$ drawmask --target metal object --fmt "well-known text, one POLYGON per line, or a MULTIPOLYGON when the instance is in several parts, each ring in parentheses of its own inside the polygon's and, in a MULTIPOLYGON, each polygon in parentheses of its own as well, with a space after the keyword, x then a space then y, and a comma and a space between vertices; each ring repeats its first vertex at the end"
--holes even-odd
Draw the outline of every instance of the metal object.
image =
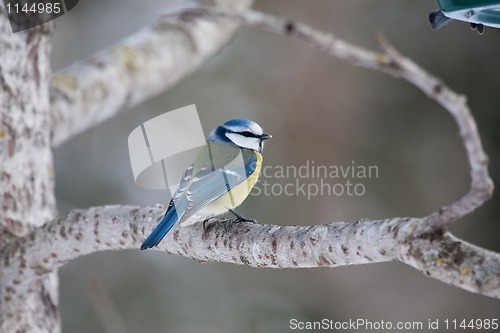
POLYGON ((481 35, 485 26, 500 28, 500 0, 437 0, 440 9, 429 14, 429 19, 433 28, 437 29, 447 24, 451 20, 457 20, 470 23, 472 29, 477 29, 481 35))

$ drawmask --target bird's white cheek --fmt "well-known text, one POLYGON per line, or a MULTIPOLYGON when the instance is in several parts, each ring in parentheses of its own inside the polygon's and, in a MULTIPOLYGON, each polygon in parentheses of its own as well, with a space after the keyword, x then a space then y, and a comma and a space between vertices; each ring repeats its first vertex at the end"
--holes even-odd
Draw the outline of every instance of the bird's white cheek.
POLYGON ((250 138, 234 133, 227 133, 226 135, 232 142, 241 147, 256 150, 258 151, 260 142, 257 138, 250 138))

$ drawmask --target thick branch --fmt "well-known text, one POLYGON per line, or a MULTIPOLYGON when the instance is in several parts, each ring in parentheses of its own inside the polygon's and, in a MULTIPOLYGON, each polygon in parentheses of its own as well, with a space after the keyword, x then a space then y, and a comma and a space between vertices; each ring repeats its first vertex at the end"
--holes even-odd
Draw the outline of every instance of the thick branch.
MULTIPOLYGON (((375 221, 360 221, 353 223, 338 222, 315 226, 282 226, 245 223, 232 224, 226 232, 223 223, 211 223, 205 232, 201 223, 186 227, 175 227, 156 249, 202 261, 243 264, 253 267, 288 268, 333 267, 348 265, 393 261, 403 262, 434 278, 467 290, 493 297, 500 298, 500 255, 474 246, 441 231, 414 236, 414 232, 423 221, 417 218, 395 218, 375 221)), ((83 255, 106 250, 137 249, 164 212, 164 208, 158 207, 107 206, 81 210, 76 210, 35 232, 29 241, 17 243, 8 255, 14 263, 27 262, 29 268, 42 275, 48 270, 61 266, 83 255)), ((17 269, 9 269, 15 278, 17 269)))
MULTIPOLYGON (((75 64, 54 74, 51 80, 50 98, 52 113, 53 144, 57 146, 68 139, 112 117, 118 113, 136 105, 166 90, 197 69, 206 61, 215 54, 230 40, 237 26, 230 22, 209 22, 205 20, 194 20, 188 23, 173 17, 167 18, 163 17, 151 26, 143 29, 106 50, 80 63, 75 64)), ((238 10, 248 7, 252 0, 226 1, 219 0, 214 3, 228 10, 238 10)))

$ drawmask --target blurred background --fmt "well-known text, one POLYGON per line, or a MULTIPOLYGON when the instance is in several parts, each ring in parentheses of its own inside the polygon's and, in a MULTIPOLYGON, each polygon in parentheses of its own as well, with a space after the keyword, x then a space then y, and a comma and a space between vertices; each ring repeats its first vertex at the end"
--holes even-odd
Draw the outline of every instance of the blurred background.
MULTIPOLYGON (((88 131, 56 149, 56 190, 61 214, 71 209, 108 204, 150 205, 169 202, 168 193, 142 189, 134 183, 128 155, 127 138, 133 129, 153 117, 186 105, 196 104, 205 133, 230 118, 243 117, 255 120, 274 136, 266 145, 264 163, 271 166, 304 165, 308 160, 320 165, 374 165, 378 167, 378 178, 360 180, 366 190, 363 196, 284 196, 252 196, 238 209, 242 214, 256 219, 261 223, 308 225, 365 218, 376 219, 398 216, 423 216, 456 199, 467 191, 469 184, 468 167, 456 126, 449 114, 411 85, 383 74, 355 67, 307 46, 302 42, 253 28, 242 28, 232 42, 218 55, 171 90, 88 131)), ((454 319, 500 318, 500 301, 473 294, 426 277, 412 268, 396 262, 348 267, 295 270, 254 269, 242 266, 216 263, 202 264, 182 257, 151 251, 127 251, 98 253, 74 261, 61 270, 61 307, 64 332, 289 332, 289 319, 318 320, 325 318, 341 321, 362 318, 374 321, 420 321, 454 319)), ((427 16, 438 7, 435 1, 287 0, 256 1, 254 8, 258 10, 299 20, 366 48, 377 49, 374 35, 381 32, 396 48, 445 82, 455 91, 465 94, 477 122, 486 151, 490 158, 490 172, 496 184, 500 184, 500 31, 489 27, 481 37, 464 22, 453 22, 438 31, 432 31, 427 16)), ((107 47, 153 21, 158 14, 185 2, 175 1, 86 0, 56 22, 53 52, 54 72, 107 47)), ((499 197, 497 191, 493 199, 470 216, 453 224, 452 231, 461 238, 491 250, 500 251, 499 197)), ((269 178, 269 183, 294 181, 269 178)))

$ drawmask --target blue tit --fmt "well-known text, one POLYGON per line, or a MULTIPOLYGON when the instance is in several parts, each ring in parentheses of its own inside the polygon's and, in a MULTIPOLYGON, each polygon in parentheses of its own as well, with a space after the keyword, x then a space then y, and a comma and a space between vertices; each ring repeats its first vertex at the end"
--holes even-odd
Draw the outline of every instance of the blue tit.
POLYGON ((255 122, 245 119, 233 119, 219 126, 211 132, 207 139, 207 144, 198 152, 193 161, 187 168, 170 202, 165 215, 141 246, 141 250, 157 246, 173 226, 179 222, 181 226, 189 225, 230 211, 240 220, 246 220, 233 210, 245 200, 258 180, 262 164, 262 153, 265 141, 272 136, 263 132, 262 128, 255 122))

